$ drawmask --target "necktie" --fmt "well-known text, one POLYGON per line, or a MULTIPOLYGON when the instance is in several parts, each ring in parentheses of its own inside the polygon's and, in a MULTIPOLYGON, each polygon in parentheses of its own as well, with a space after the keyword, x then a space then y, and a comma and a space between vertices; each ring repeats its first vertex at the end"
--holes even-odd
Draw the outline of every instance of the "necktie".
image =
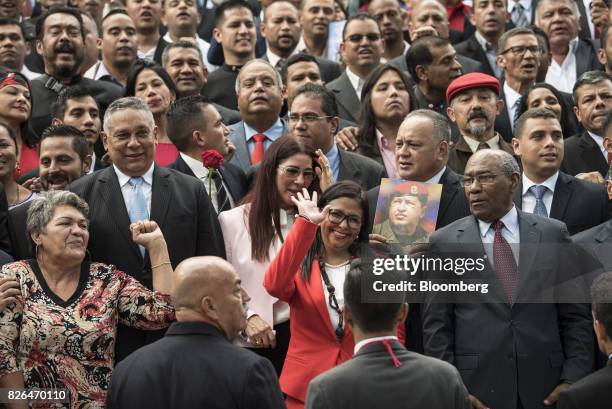
POLYGON ((262 161, 263 159, 265 150, 264 147, 264 142, 267 138, 265 134, 256 134, 252 137, 255 142, 255 147, 251 155, 251 164, 254 165, 262 161))
POLYGON ((527 25, 528 25, 527 17, 526 17, 524 8, 523 7, 519 2, 519 0, 515 0, 515 4, 512 13, 512 19, 516 27, 523 27, 527 25))
POLYGON ((490 149, 490 147, 487 142, 483 142, 479 143, 479 144, 477 148, 477 152, 478 151, 485 149, 490 149))
POLYGON ((536 202, 533 214, 544 217, 548 217, 548 213, 545 205, 543 201, 543 197, 548 189, 546 186, 540 185, 532 185, 529 189, 534 195, 536 199, 536 202))
MULTIPOLYGON (((128 183, 132 189, 132 193, 130 202, 130 206, 128 210, 131 223, 143 220, 147 220, 149 218, 147 204, 142 187, 144 180, 142 177, 131 177, 128 183)), ((141 254, 144 258, 145 251, 144 246, 139 246, 141 254)))
POLYGON ((280 58, 275 65, 275 67, 277 70, 277 71, 281 72, 283 67, 285 64, 287 60, 287 59, 284 58, 280 58))
POLYGON ((516 285, 517 277, 517 266, 510 246, 502 235, 501 231, 504 226, 503 222, 498 220, 492 224, 495 233, 493 242, 494 264, 494 268, 497 275, 501 282, 509 304, 512 302, 514 290, 516 285))
POLYGON ((217 199, 217 213, 231 209, 231 206, 227 192, 222 182, 222 178, 218 170, 212 170, 212 179, 215 185, 217 194, 216 201, 217 199))
POLYGON ((519 97, 515 102, 513 106, 513 115, 512 128, 514 132, 516 124, 520 116, 520 106, 522 101, 522 97, 519 97))

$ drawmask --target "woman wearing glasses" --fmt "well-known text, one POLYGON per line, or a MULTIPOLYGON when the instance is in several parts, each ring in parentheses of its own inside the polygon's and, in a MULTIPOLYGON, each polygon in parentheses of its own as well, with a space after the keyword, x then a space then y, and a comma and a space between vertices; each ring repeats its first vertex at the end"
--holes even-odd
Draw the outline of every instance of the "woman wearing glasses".
POLYGON ((291 199, 299 211, 299 216, 281 248, 267 270, 264 279, 264 286, 271 295, 290 304, 291 341, 280 380, 281 387, 286 396, 287 409, 303 408, 309 382, 319 374, 351 358, 355 344, 349 327, 345 325, 342 314, 343 300, 343 283, 352 259, 360 255, 361 246, 367 243, 368 233, 368 202, 360 186, 351 181, 344 181, 331 185, 321 196, 318 202, 316 193, 311 194, 304 189, 291 199))
POLYGON ((318 189, 319 183, 315 169, 317 163, 315 153, 310 145, 302 143, 291 137, 281 137, 271 144, 266 153, 259 169, 254 186, 244 199, 242 205, 220 213, 219 218, 224 238, 227 259, 235 268, 241 277, 243 287, 250 296, 248 319, 244 337, 235 341, 239 345, 251 348, 257 353, 270 359, 280 375, 289 343, 289 307, 287 303, 269 295, 262 284, 265 271, 283 243, 295 219, 295 206, 290 197, 305 189, 312 191, 318 189))

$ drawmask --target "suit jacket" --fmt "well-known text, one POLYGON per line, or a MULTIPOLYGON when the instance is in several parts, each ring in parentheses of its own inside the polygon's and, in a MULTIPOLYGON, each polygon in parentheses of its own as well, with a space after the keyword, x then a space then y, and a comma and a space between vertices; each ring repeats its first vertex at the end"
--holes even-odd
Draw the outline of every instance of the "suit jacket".
MULTIPOLYGON (((230 163, 225 163, 219 168, 219 172, 227 188, 228 192, 231 196, 235 204, 239 203, 247 192, 248 188, 246 175, 240 168, 230 163)), ((195 175, 191 169, 179 154, 175 162, 167 166, 169 168, 190 176, 195 177, 195 175)))
POLYGON ((357 94, 350 81, 346 71, 336 79, 327 84, 326 87, 333 92, 336 97, 338 108, 339 117, 349 121, 357 123, 358 121, 358 116, 361 108, 359 96, 357 94))
POLYGON ((445 362, 408 351, 398 341, 390 341, 393 353, 402 364, 399 368, 395 367, 389 353, 381 342, 374 342, 363 346, 349 361, 318 376, 309 385, 305 409, 328 409, 344 407, 354 409, 377 409, 398 408, 407 409, 428 408, 467 409, 471 408, 467 395, 467 391, 456 369, 445 362))
MULTIPOLYGON (((210 255, 224 257, 223 238, 216 215, 204 186, 200 181, 176 171, 155 165, 153 176, 150 219, 157 222, 164 234, 173 268, 186 258, 197 256, 210 255)), ((153 287, 149 256, 142 257, 138 247, 132 240, 129 228, 130 220, 114 168, 112 166, 79 179, 68 186, 68 190, 75 192, 90 204, 90 238, 88 247, 92 261, 98 261, 116 265, 121 270, 131 275, 149 288, 153 287)), ((117 360, 121 360, 136 349, 144 345, 154 337, 147 338, 144 332, 124 327, 119 327, 116 349, 117 360)))
POLYGON ((107 408, 112 409, 145 408, 152 409, 228 408, 245 409, 281 409, 285 407, 274 369, 269 361, 244 348, 237 347, 228 342, 218 328, 203 322, 178 322, 172 324, 164 338, 139 350, 115 367, 107 397, 107 408))
MULTIPOLYGON (((612 210, 606 189, 604 186, 581 180, 562 172, 559 172, 549 216, 565 223, 570 234, 575 234, 600 224, 612 218, 612 210)), ((514 202, 520 210, 522 207, 522 177, 514 194, 514 202)))
MULTIPOLYGON (((243 170, 247 175, 247 177, 251 177, 253 172, 251 161, 251 156, 247 144, 244 124, 243 120, 228 127, 230 130, 230 141, 236 146, 236 150, 230 159, 230 163, 233 164, 243 170)), ((283 134, 287 133, 287 122, 281 118, 281 120, 283 127, 283 134)))
MULTIPOLYGON (((495 131, 499 133, 506 142, 510 143, 514 135, 512 127, 513 119, 509 117, 505 95, 503 88, 504 82, 502 81, 500 85, 500 99, 504 101, 504 106, 500 114, 496 117, 495 122, 495 131)), ((513 151, 509 153, 513 153, 513 151)))
POLYGON ((575 51, 576 61, 576 77, 577 79, 585 72, 593 70, 604 70, 598 59, 599 40, 594 40, 582 38, 579 38, 578 44, 575 51))
MULTIPOLYGON (((454 146, 450 151, 447 165, 458 174, 463 174, 467 163, 473 152, 462 135, 460 135, 458 140, 454 146)), ((505 141, 500 134, 499 143, 500 149, 514 156, 514 152, 510 144, 505 141)))
MULTIPOLYGON (((316 60, 319 67, 320 71, 321 78, 324 83, 328 83, 332 81, 341 76, 342 70, 339 64, 335 62, 322 57, 314 56, 315 60, 316 60)), ((270 61, 266 53, 260 58, 268 62, 270 61)))
POLYGON ((486 54, 477 40, 474 33, 468 39, 454 46, 454 47, 458 54, 469 58, 479 62, 483 66, 484 70, 482 72, 492 76, 496 76, 494 70, 491 66, 486 54))
MULTIPOLYGON (((612 271, 612 221, 608 219, 608 221, 572 236, 572 240, 585 250, 599 262, 603 268, 603 271, 612 271)), ((594 265, 596 269, 598 266, 594 265)))
POLYGON ((607 366, 584 378, 576 383, 568 390, 561 393, 557 404, 557 409, 580 409, 584 408, 593 409, 605 409, 609 407, 612 400, 612 388, 609 387, 612 383, 612 361, 609 360, 607 366))
MULTIPOLYGON (((575 271, 576 254, 565 226, 559 221, 524 213, 518 210, 520 245, 517 282, 512 305, 507 304, 501 282, 485 255, 477 219, 473 215, 459 220, 434 233, 430 240, 430 257, 451 258, 468 258, 484 260, 482 271, 474 270, 460 277, 451 272, 438 275, 453 282, 474 279, 489 283, 488 294, 477 293, 448 295, 429 293, 423 309, 425 351, 427 355, 446 360, 457 367, 469 392, 489 407, 501 409, 516 409, 518 398, 525 409, 541 408, 543 400, 563 381, 574 382, 589 373, 593 364, 593 340, 589 309, 586 304, 533 302, 541 297, 541 293, 560 283, 564 271, 575 271), (475 336, 485 328, 487 333, 486 339, 475 336)), ((576 290, 585 291, 579 276, 575 286, 566 287, 564 293, 554 293, 559 296, 570 296, 576 290)))
POLYGON ((9 211, 8 226, 8 233, 10 237, 12 250, 12 254, 15 260, 20 260, 34 258, 35 256, 28 238, 26 230, 26 226, 27 212, 32 202, 30 201, 14 208, 9 211))
POLYGON ((382 177, 385 175, 385 168, 375 161, 371 159, 353 152, 345 151, 341 149, 338 149, 339 153, 340 163, 339 175, 337 181, 352 180, 360 184, 363 190, 367 191, 379 185, 382 177))
POLYGON ((564 153, 564 157, 561 169, 564 172, 574 176, 580 173, 586 172, 599 171, 604 178, 608 173, 609 167, 606 160, 599 147, 599 146, 586 130, 581 133, 570 137, 565 140, 564 153))

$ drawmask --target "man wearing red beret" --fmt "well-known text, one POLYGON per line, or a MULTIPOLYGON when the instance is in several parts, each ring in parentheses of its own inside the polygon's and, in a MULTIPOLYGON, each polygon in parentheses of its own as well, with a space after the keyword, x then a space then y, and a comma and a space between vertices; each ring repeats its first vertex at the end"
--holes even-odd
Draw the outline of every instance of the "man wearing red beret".
POLYGON ((459 127, 460 135, 449 155, 448 166, 459 174, 463 174, 467 161, 472 154, 478 150, 489 148, 500 149, 513 154, 512 147, 494 130, 495 120, 504 108, 504 103, 499 98, 500 84, 496 78, 486 74, 478 73, 469 73, 454 80, 447 89, 446 98, 448 106, 447 111, 448 117, 459 127))

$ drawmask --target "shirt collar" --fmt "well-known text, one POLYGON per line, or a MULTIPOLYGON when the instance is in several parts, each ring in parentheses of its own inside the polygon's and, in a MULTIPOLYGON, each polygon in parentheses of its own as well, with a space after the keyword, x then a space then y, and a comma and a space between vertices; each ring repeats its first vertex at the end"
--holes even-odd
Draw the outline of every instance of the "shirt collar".
POLYGON ((595 134, 589 131, 587 131, 588 133, 592 138, 598 146, 601 151, 603 152, 607 151, 606 150, 603 145, 603 137, 595 134))
POLYGON ((477 41, 485 52, 493 51, 493 44, 492 44, 484 38, 478 30, 476 30, 474 34, 477 41))
MULTIPOLYGON (((548 188, 552 192, 554 193, 555 188, 557 180, 559 175, 559 170, 555 174, 550 177, 540 184, 548 188)), ((538 184, 534 182, 527 177, 525 173, 522 173, 522 194, 525 195, 529 191, 530 187, 538 184)))
POLYGON ((195 159, 187 155, 182 152, 179 153, 181 157, 192 171, 197 178, 202 179, 208 178, 208 169, 204 166, 202 162, 195 159))
MULTIPOLYGON (((504 227, 510 231, 513 236, 519 236, 518 227, 518 213, 516 207, 513 205, 509 212, 504 215, 500 220, 504 225, 504 227)), ((481 236, 484 238, 491 227, 491 223, 487 222, 477 219, 479 225, 481 236)))
POLYGON ((507 106, 511 108, 513 107, 517 100, 519 100, 522 96, 522 95, 509 86, 507 81, 504 81, 503 89, 505 94, 505 98, 507 102, 507 106))
POLYGON ((331 148, 325 155, 331 164, 337 163, 335 162, 339 160, 339 153, 337 145, 334 143, 331 148))
MULTIPOLYGON (((467 136, 463 136, 464 139, 470 148, 472 152, 477 152, 475 151, 479 148, 478 147, 481 142, 473 138, 467 136)), ((497 149, 499 146, 499 134, 495 133, 493 137, 488 140, 484 141, 488 144, 490 148, 497 149)))
POLYGON ((385 339, 390 340, 398 340, 397 336, 393 336, 389 335, 391 336, 385 336, 368 338, 361 341, 356 344, 354 348, 354 356, 358 353, 361 348, 368 344, 385 340, 385 339))
POLYGON ((101 77, 105 76, 109 76, 115 78, 110 73, 103 62, 101 60, 96 71, 93 79, 98 81, 101 77))
POLYGON ((439 183, 440 180, 443 174, 446 170, 446 166, 444 166, 441 170, 432 177, 424 182, 425 183, 435 184, 439 183))
MULTIPOLYGON (((120 187, 122 187, 130 181, 131 177, 120 171, 114 163, 113 165, 114 170, 118 178, 120 187)), ((152 163, 150 167, 142 176, 144 182, 152 186, 152 182, 153 174, 155 163, 152 163)))
POLYGON ((363 84, 363 80, 354 73, 351 71, 349 67, 347 67, 345 71, 348 77, 351 84, 356 91, 359 99, 360 97, 360 90, 361 92, 360 81, 362 85, 363 84))
MULTIPOLYGON (((270 64, 274 67, 279 63, 277 62, 283 58, 275 54, 271 51, 269 46, 268 46, 266 51, 266 55, 270 64)), ((295 55, 297 52, 297 46, 293 51, 290 56, 295 55)))
MULTIPOLYGON (((282 135, 284 131, 284 127, 282 122, 279 117, 276 122, 267 130, 261 133, 266 135, 268 139, 274 140, 278 139, 282 135)), ((244 121, 245 137, 248 142, 255 134, 259 134, 259 132, 252 128, 244 121)))
POLYGON ((576 37, 570 41, 569 44, 569 53, 567 54, 574 54, 579 43, 579 39, 580 38, 576 37))
MULTIPOLYGON (((532 0, 521 0, 517 2, 522 6, 524 10, 530 10, 532 5, 532 0)), ((508 12, 512 12, 515 6, 516 2, 513 0, 508 0, 508 12)))

